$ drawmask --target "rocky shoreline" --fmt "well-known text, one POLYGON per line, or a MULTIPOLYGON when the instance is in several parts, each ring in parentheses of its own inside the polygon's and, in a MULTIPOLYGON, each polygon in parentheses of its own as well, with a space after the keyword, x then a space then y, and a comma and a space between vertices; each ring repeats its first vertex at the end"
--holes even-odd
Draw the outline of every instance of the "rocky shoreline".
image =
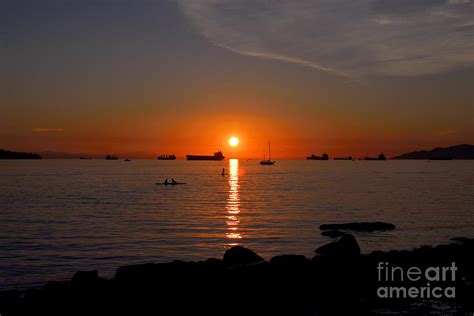
POLYGON ((42 289, 0 291, 0 312, 1 316, 16 315, 385 315, 396 313, 406 315, 434 314, 445 315, 463 315, 474 311, 474 239, 464 238, 453 238, 450 243, 434 247, 424 246, 408 251, 376 251, 362 256, 357 240, 350 234, 344 234, 339 240, 318 248, 314 257, 310 258, 300 255, 282 255, 266 260, 251 250, 240 246, 233 247, 226 251, 222 259, 211 258, 204 261, 193 262, 175 261, 167 263, 145 264, 120 267, 112 279, 101 278, 96 271, 78 271, 69 282, 50 281, 42 289), (426 284, 421 280, 415 282, 399 277, 395 280, 381 279, 381 275, 389 277, 388 267, 396 267, 395 275, 403 269, 424 269, 430 277, 436 276, 435 271, 456 274, 455 279, 439 280, 426 284), (399 289, 407 285, 418 290, 438 294, 435 288, 455 290, 455 297, 448 295, 440 298, 420 294, 416 297, 384 297, 382 288, 395 286, 399 289))

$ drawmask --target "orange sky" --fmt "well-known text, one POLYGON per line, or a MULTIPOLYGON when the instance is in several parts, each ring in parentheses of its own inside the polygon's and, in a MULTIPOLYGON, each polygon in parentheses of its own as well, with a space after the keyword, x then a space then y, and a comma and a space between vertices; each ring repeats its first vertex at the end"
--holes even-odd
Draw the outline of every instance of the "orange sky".
MULTIPOLYGON (((432 68, 433 72, 414 72, 406 65, 400 71, 371 73, 370 69, 385 68, 379 60, 370 67, 364 63, 358 64, 358 69, 366 67, 364 77, 351 73, 350 77, 313 67, 307 62, 295 62, 296 58, 273 58, 274 54, 247 54, 238 47, 242 45, 259 50, 258 42, 248 40, 244 24, 239 35, 236 49, 228 49, 203 36, 202 32, 174 2, 149 1, 115 2, 91 1, 89 5, 69 5, 65 2, 45 0, 35 6, 20 5, 13 1, 8 4, 9 12, 0 22, 6 31, 0 33, 0 42, 4 43, 0 65, 0 148, 19 151, 52 151, 91 154, 120 153, 140 153, 137 157, 151 157, 163 153, 174 153, 180 157, 190 153, 209 154, 220 148, 227 157, 261 158, 269 140, 272 144, 272 158, 304 159, 309 154, 350 155, 357 157, 377 154, 382 151, 390 156, 416 150, 474 142, 474 98, 472 87, 473 65, 453 65, 445 69, 432 68), (240 138, 239 148, 229 148, 226 140, 234 135, 240 138)), ((303 38, 294 53, 319 52, 319 42, 303 38)), ((342 53, 337 64, 349 65, 360 61, 342 53)), ((268 32, 260 40, 278 43, 279 34, 268 32)), ((368 49, 354 37, 354 43, 363 54, 368 49)), ((280 40, 296 40, 293 34, 280 40)), ((416 45, 403 48, 409 53, 416 45)), ((385 65, 393 71, 394 64, 385 65)), ((241 11, 228 10, 225 14, 241 11)))
POLYGON ((273 159, 303 159, 312 153, 319 154, 326 152, 332 157, 350 155, 357 157, 368 155, 375 155, 382 151, 390 156, 414 150, 427 149, 438 146, 449 146, 457 143, 450 133, 429 134, 424 141, 410 143, 405 140, 407 135, 400 134, 400 130, 386 131, 380 135, 374 135, 370 129, 365 129, 355 124, 344 124, 340 122, 327 120, 319 122, 313 118, 293 120, 275 117, 260 117, 229 113, 213 116, 208 115, 185 117, 173 114, 165 120, 152 117, 140 119, 134 118, 118 120, 107 129, 99 129, 92 125, 86 129, 79 126, 75 129, 40 129, 25 131, 25 135, 18 138, 24 145, 7 147, 27 151, 41 151, 48 150, 87 154, 120 153, 138 153, 137 157, 149 158, 159 154, 175 153, 181 159, 187 154, 210 154, 221 148, 227 158, 262 158, 264 151, 267 155, 268 141, 271 141, 273 159), (237 147, 230 147, 227 140, 233 136, 239 137, 240 142, 237 147))

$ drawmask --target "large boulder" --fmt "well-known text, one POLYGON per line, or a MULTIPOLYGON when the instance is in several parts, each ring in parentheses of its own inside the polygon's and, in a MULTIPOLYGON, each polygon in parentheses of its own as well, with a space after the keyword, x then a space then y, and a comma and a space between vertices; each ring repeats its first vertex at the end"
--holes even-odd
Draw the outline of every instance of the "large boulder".
POLYGON ((354 236, 350 234, 345 234, 336 242, 332 242, 328 244, 321 246, 314 251, 319 254, 333 256, 356 256, 360 255, 361 250, 354 236))
POLYGON ((264 259, 251 250, 240 246, 234 246, 227 250, 224 255, 223 259, 225 264, 229 265, 248 264, 259 262, 264 260, 264 259))

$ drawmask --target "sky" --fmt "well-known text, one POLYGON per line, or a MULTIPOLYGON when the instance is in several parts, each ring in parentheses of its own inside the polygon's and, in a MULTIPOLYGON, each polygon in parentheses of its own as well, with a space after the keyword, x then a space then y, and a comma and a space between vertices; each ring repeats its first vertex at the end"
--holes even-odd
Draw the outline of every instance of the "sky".
POLYGON ((261 158, 268 142, 272 142, 272 156, 276 158, 303 158, 312 153, 356 156, 375 155, 382 151, 390 156, 414 150, 474 142, 474 3, 470 0, 278 0, 1 0, 0 8, 0 148, 21 151, 53 151, 87 153, 147 153, 147 156, 172 152, 181 157, 187 154, 209 154, 220 148, 227 157, 261 158), (226 141, 232 136, 240 137, 240 145, 232 149, 226 141))

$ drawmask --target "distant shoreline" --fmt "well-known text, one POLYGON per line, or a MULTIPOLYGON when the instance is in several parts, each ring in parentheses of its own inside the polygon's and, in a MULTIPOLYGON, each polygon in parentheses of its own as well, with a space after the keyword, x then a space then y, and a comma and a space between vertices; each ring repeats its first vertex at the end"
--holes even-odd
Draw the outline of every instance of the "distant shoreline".
POLYGON ((26 152, 17 152, 0 149, 0 159, 15 159, 19 160, 32 159, 41 159, 43 158, 39 155, 34 153, 26 152))
MULTIPOLYGON (((390 160, 474 160, 474 145, 464 144, 447 147, 438 147, 431 150, 423 150, 411 152, 388 158, 390 160)), ((30 153, 17 153, 13 151, 8 151, 12 157, 16 154, 29 156, 34 155, 38 156, 44 159, 80 159, 84 160, 95 159, 105 159, 107 153, 101 154, 69 153, 65 152, 43 151, 36 154, 30 153)), ((141 152, 133 152, 129 153, 119 153, 115 155, 122 159, 133 159, 156 160, 157 154, 141 152)), ((301 157, 283 158, 276 158, 280 160, 305 160, 306 156, 301 154, 301 157)), ((229 159, 254 160, 260 160, 260 158, 251 157, 235 158, 229 157, 229 159)), ((365 158, 352 155, 345 155, 348 157, 354 157, 354 160, 362 160, 365 158)), ((0 149, 0 159, 28 159, 24 158, 3 158, 0 149)), ((329 160, 341 160, 333 158, 344 157, 342 156, 329 156, 329 160)), ((185 154, 178 156, 178 160, 185 160, 185 154)))

